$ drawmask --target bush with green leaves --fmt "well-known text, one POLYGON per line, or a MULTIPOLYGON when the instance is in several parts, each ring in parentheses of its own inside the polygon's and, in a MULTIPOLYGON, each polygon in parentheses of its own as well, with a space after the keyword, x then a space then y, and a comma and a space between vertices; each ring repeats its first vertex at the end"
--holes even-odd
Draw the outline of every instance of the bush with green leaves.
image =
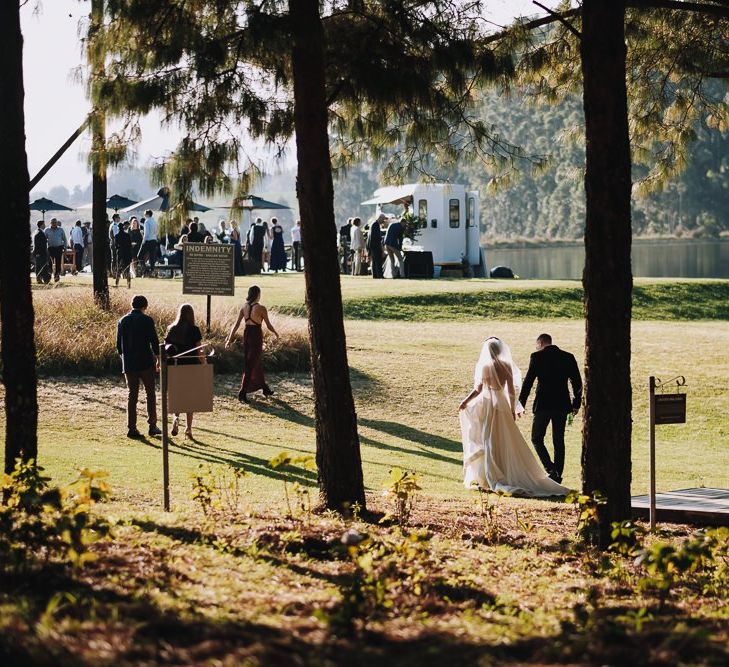
POLYGON ((91 514, 93 503, 107 499, 111 490, 105 481, 106 472, 83 469, 76 480, 65 487, 50 486, 50 478, 43 476, 43 469, 33 461, 23 462, 19 460, 11 474, 4 474, 2 489, 4 502, 0 507, 0 568, 12 574, 40 569, 49 562, 82 566, 96 557, 88 548, 95 542, 109 534, 109 524, 91 514))
POLYGON ((283 473, 282 477, 284 488, 285 499, 289 518, 294 518, 289 491, 289 484, 293 484, 293 491, 298 501, 297 503, 303 515, 309 516, 311 512, 311 501, 308 489, 303 485, 295 481, 291 478, 291 474, 297 466, 305 471, 316 471, 317 469, 314 457, 310 455, 294 456, 287 451, 283 451, 268 462, 268 466, 274 470, 279 470, 283 473))
POLYGON ((599 536, 599 508, 607 503, 607 498, 598 489, 590 494, 585 494, 574 491, 570 492, 565 499, 565 502, 575 504, 577 508, 577 514, 578 518, 577 531, 578 538, 582 541, 591 544, 597 543, 599 536))
POLYGON ((664 607, 674 588, 679 584, 696 586, 705 595, 725 595, 729 585, 729 528, 724 527, 701 531, 677 546, 664 542, 657 542, 639 552, 635 562, 644 568, 646 575, 639 582, 640 590, 656 593, 659 601, 659 610, 664 607))
POLYGON ((191 477, 192 482, 191 499, 198 504, 206 517, 210 515, 214 510, 220 510, 228 514, 238 514, 241 508, 242 496, 241 480, 247 474, 243 466, 223 465, 213 466, 201 463, 191 477))
POLYGON ((414 507, 417 491, 421 490, 418 484, 418 474, 411 471, 404 471, 397 467, 390 469, 390 474, 384 486, 384 496, 392 501, 392 506, 381 521, 385 523, 394 519, 402 527, 408 523, 414 507))
POLYGON ((328 622, 336 633, 350 635, 357 629, 357 621, 361 624, 395 614, 403 614, 415 607, 432 588, 436 581, 429 578, 429 573, 438 572, 440 568, 433 558, 430 546, 431 535, 425 530, 406 533, 395 527, 393 532, 374 536, 351 529, 345 532, 341 539, 353 567, 352 575, 344 579, 340 587, 341 601, 338 607, 330 614, 319 613, 320 617, 328 622))

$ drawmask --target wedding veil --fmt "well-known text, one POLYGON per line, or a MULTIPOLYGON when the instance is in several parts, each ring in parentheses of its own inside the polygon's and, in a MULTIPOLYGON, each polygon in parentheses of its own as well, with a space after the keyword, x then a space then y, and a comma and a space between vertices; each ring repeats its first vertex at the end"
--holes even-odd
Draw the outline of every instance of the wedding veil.
MULTIPOLYGON (((497 378, 495 367, 498 362, 512 369, 514 389, 518 398, 522 383, 522 375, 520 370, 513 360, 509 346, 501 340, 495 337, 490 337, 484 341, 479 359, 475 367, 474 374, 474 388, 478 387, 484 380, 484 378, 492 377, 497 378)), ((525 408, 516 400, 515 411, 519 413, 523 412, 525 408)))

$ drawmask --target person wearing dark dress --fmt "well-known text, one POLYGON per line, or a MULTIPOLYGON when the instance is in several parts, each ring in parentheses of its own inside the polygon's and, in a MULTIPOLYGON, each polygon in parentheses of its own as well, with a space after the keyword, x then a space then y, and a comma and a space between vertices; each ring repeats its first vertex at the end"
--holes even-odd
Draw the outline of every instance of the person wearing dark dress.
POLYGON ((380 213, 380 216, 374 221, 370 227, 367 242, 367 248, 370 258, 371 269, 373 278, 378 279, 383 278, 383 260, 382 237, 381 222, 385 220, 385 215, 380 213))
POLYGON ((234 221, 231 221, 230 226, 229 241, 234 247, 234 274, 237 276, 241 276, 245 274, 243 262, 241 240, 238 223, 234 221))
POLYGON ((33 255, 36 280, 39 284, 49 284, 51 277, 48 248, 48 240, 44 230, 46 225, 43 220, 37 222, 37 231, 33 238, 33 248, 32 253, 33 255))
MULTIPOLYGON (((195 324, 195 317, 193 307, 189 304, 182 304, 179 309, 176 320, 167 330, 164 341, 170 356, 183 355, 176 360, 179 365, 206 363, 202 349, 194 350, 201 345, 202 337, 200 330, 195 324)), ((186 413, 186 423, 185 438, 193 438, 192 429, 194 413, 186 413)), ((179 433, 179 414, 175 412, 170 435, 175 436, 179 433)))
POLYGON ((132 243, 128 222, 126 221, 120 224, 119 229, 115 238, 116 254, 115 277, 116 288, 119 286, 120 277, 122 276, 126 279, 128 288, 131 288, 132 243))
POLYGON ((274 223, 271 229, 272 234, 271 253, 269 269, 277 273, 279 270, 286 271, 286 267, 288 259, 285 251, 282 227, 274 217, 271 221, 274 223))
POLYGON ((267 329, 273 333, 278 341, 279 336, 269 319, 267 309, 260 303, 261 291, 259 287, 255 285, 249 288, 247 298, 239 313, 238 317, 225 343, 225 348, 229 347, 242 321, 245 323, 243 341, 245 365, 238 397, 241 402, 248 403, 247 394, 261 389, 266 397, 274 393, 265 380, 262 363, 263 349, 263 338, 262 325, 265 321, 267 329))
POLYGON ((258 264, 259 270, 263 269, 263 258, 264 244, 267 233, 267 228, 261 219, 259 218, 249 231, 249 237, 250 245, 249 258, 258 264))
POLYGON ((582 380, 576 360, 572 354, 562 350, 552 343, 550 334, 541 334, 537 339, 536 345, 537 351, 532 353, 528 370, 523 383, 518 401, 525 407, 530 392, 535 380, 538 382, 533 407, 534 416, 532 424, 531 440, 544 467, 550 477, 559 484, 562 480, 565 454, 564 435, 568 414, 576 415, 580 407, 582 398, 582 380), (553 463, 544 444, 547 427, 552 422, 552 438, 554 449, 554 461, 553 463), (572 387, 574 398, 570 399, 568 381, 572 387))

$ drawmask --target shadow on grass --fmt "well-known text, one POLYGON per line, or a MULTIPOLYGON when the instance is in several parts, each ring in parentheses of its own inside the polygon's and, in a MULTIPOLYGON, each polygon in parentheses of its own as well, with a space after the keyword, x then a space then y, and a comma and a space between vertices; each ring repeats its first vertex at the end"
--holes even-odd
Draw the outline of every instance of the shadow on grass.
MULTIPOLYGON (((258 475, 281 481, 296 482, 308 487, 315 487, 317 482, 316 473, 306 469, 297 467, 283 470, 269 468, 267 459, 218 446, 208 445, 198 438, 194 440, 170 440, 170 453, 206 463, 236 467, 242 467, 249 474, 258 475)), ((138 442, 157 450, 163 449, 160 441, 143 438, 138 442)))
MULTIPOLYGON (((423 431, 397 422, 360 418, 359 423, 369 428, 380 431, 389 435, 416 443, 427 447, 431 447, 451 452, 462 452, 462 446, 461 442, 423 431)), ((447 458, 449 461, 454 459, 447 458)))
MULTIPOLYGON (((522 637, 509 641, 506 634, 494 643, 465 637, 456 621, 465 602, 472 623, 480 605, 491 608, 489 624, 499 627, 511 616, 506 609, 503 616, 491 595, 476 589, 439 591, 435 609, 450 618, 454 632, 431 629, 437 614, 429 614, 431 628, 413 621, 406 638, 392 632, 360 628, 349 636, 333 636, 311 620, 316 603, 303 601, 275 617, 276 591, 272 589, 266 624, 239 618, 247 610, 226 599, 220 604, 237 615, 209 613, 218 602, 208 597, 201 610, 181 595, 174 609, 159 606, 159 590, 175 593, 179 573, 174 567, 138 558, 128 561, 120 555, 87 569, 83 582, 63 574, 40 573, 34 577, 1 578, 3 601, 8 622, 0 628, 0 661, 5 665, 32 667, 111 664, 236 664, 283 665, 414 666, 428 665, 607 664, 636 665, 690 664, 727 664, 729 652, 721 640, 723 621, 690 617, 678 609, 645 623, 640 631, 630 619, 638 610, 625 606, 575 612, 573 620, 564 620, 554 634, 522 637), (145 588, 124 588, 113 581, 148 581, 152 577, 152 594, 145 588), (70 597, 48 614, 54 596, 61 590, 70 597)), ((160 531, 158 525, 140 525, 143 530, 160 531)))

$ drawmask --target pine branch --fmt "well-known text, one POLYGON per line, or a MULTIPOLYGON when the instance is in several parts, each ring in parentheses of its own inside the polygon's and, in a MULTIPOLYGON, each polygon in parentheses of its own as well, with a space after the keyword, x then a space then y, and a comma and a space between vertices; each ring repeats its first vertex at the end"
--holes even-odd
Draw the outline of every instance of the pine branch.
POLYGON ((639 9, 664 9, 694 12, 714 16, 721 18, 729 18, 729 3, 722 3, 722 6, 679 0, 627 0, 625 4, 628 7, 639 9))
POLYGON ((548 13, 548 14, 553 16, 569 30, 573 34, 579 39, 583 38, 581 34, 572 24, 557 13, 552 10, 539 2, 533 0, 533 4, 539 7, 548 13))

